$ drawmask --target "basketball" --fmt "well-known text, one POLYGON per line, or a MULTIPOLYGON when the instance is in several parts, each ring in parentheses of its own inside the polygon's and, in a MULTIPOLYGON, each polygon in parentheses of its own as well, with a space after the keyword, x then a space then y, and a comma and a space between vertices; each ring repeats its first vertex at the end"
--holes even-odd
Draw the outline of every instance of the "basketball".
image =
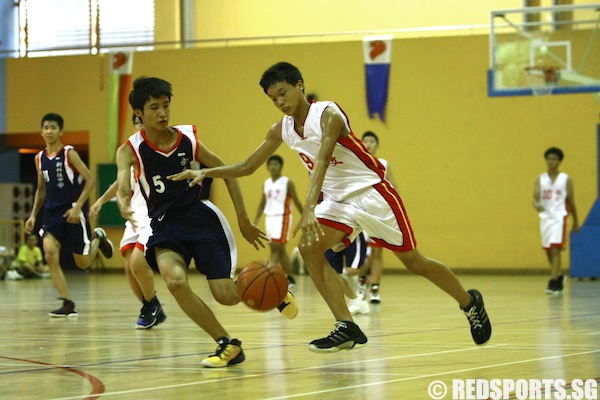
POLYGON ((288 283, 287 276, 281 267, 277 264, 262 260, 249 263, 240 272, 236 285, 243 302, 250 308, 260 311, 266 311, 271 310, 280 305, 287 296, 288 288, 288 283))

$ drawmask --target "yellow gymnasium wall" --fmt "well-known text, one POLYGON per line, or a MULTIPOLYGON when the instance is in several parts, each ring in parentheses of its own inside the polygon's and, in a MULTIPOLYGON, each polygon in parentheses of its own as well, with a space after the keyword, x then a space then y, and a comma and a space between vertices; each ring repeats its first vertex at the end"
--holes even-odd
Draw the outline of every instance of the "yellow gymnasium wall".
MULTIPOLYGON (((368 118, 365 97, 362 45, 359 41, 156 51, 135 54, 133 75, 157 76, 172 82, 174 89, 171 124, 197 123, 200 138, 227 162, 242 160, 260 143, 269 127, 282 116, 257 85, 262 72, 273 63, 284 60, 297 65, 303 73, 308 91, 314 91, 324 100, 336 100, 347 113, 356 135, 371 129, 381 137, 379 156, 388 159, 397 181, 422 251, 454 268, 476 270, 533 270, 546 268, 546 260, 539 244, 538 219, 531 205, 534 178, 545 169, 543 153, 548 146, 561 146, 567 155, 562 167, 573 177, 581 222, 585 218, 596 196, 596 125, 598 121, 598 105, 590 95, 566 95, 543 98, 487 98, 486 87, 488 37, 472 36, 394 40, 389 99, 385 123, 368 118)), ((97 163, 108 162, 106 138, 108 60, 100 55, 38 59, 7 59, 8 132, 35 131, 39 129, 39 119, 45 112, 54 111, 64 115, 67 129, 90 130, 90 167, 95 174, 97 163)), ((222 183, 215 186, 215 202, 225 212, 236 234, 240 264, 268 256, 268 250, 255 251, 238 233, 233 208, 222 183)), ((252 177, 240 178, 249 216, 254 217, 267 171, 262 167, 252 177)), ((283 146, 279 152, 285 159, 284 173, 294 179, 302 200, 306 194, 307 174, 293 153, 283 146)), ((384 252, 386 268, 400 268, 400 263, 388 252, 384 252)), ((112 228, 109 233, 114 243, 118 243, 122 230, 112 228)), ((122 259, 117 255, 107 265, 120 268, 122 259)))
POLYGON ((408 1, 388 0, 365 1, 361 0, 331 0, 327 1, 309 0, 298 3, 288 3, 275 0, 197 0, 195 8, 195 30, 197 39, 210 39, 313 34, 329 34, 339 32, 348 32, 405 28, 405 29, 436 26, 447 26, 489 24, 489 10, 496 9, 522 8, 523 0, 489 0, 484 2, 477 0, 466 0, 451 2, 440 0, 429 0, 426 7, 408 1))

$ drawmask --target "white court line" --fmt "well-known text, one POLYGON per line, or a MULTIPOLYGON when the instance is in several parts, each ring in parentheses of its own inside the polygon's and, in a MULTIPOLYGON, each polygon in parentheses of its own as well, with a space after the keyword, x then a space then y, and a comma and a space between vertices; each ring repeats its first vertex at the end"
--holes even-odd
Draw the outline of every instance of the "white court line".
POLYGON ((288 399, 313 395, 318 394, 322 394, 336 392, 340 391, 386 384, 393 383, 402 382, 420 379, 437 377, 471 371, 480 370, 504 366, 520 364, 544 360, 548 360, 558 358, 564 358, 600 352, 600 350, 596 350, 592 351, 588 351, 564 355, 544 357, 518 361, 503 363, 457 370, 439 373, 429 374, 425 374, 420 376, 396 379, 357 385, 348 386, 340 388, 316 391, 299 394, 284 396, 266 398, 263 400, 271 400, 288 399))
MULTIPOLYGON (((359 360, 350 362, 338 363, 334 363, 324 366, 323 365, 287 370, 273 371, 266 373, 258 373, 250 374, 239 377, 224 378, 170 385, 147 388, 103 393, 98 396, 102 397, 129 394, 160 390, 202 385, 210 383, 244 379, 286 373, 296 373, 302 371, 310 371, 310 370, 336 367, 361 363, 385 360, 402 359, 451 353, 483 349, 480 347, 473 347, 471 348, 465 348, 432 352, 412 354, 408 355, 396 356, 367 360, 359 360)), ((50 400, 72 400, 81 399, 81 395, 77 396, 56 398, 50 400)), ((373 384, 366 384, 368 385, 348 386, 334 390, 347 390, 355 387, 368 386, 372 386, 373 384)), ((277 398, 288 398, 304 396, 314 392, 308 393, 277 398)), ((390 382, 409 380, 414 378, 404 378, 388 381, 390 382)), ((498 347, 505 346, 502 344, 484 346, 487 348, 498 347)), ((415 379, 423 377, 422 375, 417 375, 415 379)), ((210 371, 218 372, 218 370, 207 369, 210 371)), ((376 384, 387 383, 384 381, 376 384)), ((318 390, 316 393, 322 393, 318 390)), ((329 391, 323 391, 324 394, 329 391)))

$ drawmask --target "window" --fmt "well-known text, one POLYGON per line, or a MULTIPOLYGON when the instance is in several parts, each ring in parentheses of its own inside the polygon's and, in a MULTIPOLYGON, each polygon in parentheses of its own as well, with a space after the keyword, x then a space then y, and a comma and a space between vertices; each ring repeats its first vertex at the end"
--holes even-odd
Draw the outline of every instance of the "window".
MULTIPOLYGON (((100 46, 104 48, 107 47, 120 46, 121 50, 125 45, 130 50, 133 46, 135 49, 146 48, 154 43, 154 0, 98 0, 99 8, 99 31, 100 35, 99 42, 100 46)), ((102 50, 105 51, 112 49, 102 50)))
POLYGON ((151 48, 154 38, 154 0, 21 0, 19 8, 20 32, 20 55, 32 57, 77 54, 93 54, 124 48, 138 50, 151 48))

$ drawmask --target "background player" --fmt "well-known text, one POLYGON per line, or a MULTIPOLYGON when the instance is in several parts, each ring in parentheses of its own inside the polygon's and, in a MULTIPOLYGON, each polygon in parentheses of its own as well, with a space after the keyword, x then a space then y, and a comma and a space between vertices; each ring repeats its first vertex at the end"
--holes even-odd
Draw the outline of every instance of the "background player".
POLYGON ((567 218, 570 212, 574 221, 572 228, 575 233, 580 230, 574 199, 573 183, 567 174, 558 170, 564 156, 563 150, 551 146, 544 154, 548 170, 535 180, 533 206, 538 212, 540 219, 540 227, 542 244, 547 256, 550 267, 550 278, 546 291, 550 294, 556 294, 562 292, 564 285, 564 276, 561 272, 561 251, 565 249, 567 218))
POLYGON ((64 243, 69 242, 73 251, 73 258, 78 268, 87 269, 96 256, 99 248, 106 258, 112 257, 113 247, 102 228, 98 227, 94 232, 94 237, 90 242, 90 227, 83 207, 89 196, 94 180, 89 170, 72 146, 62 144, 61 138, 64 133, 63 126, 63 119, 59 114, 50 113, 43 116, 41 123, 41 134, 47 146, 34 157, 38 177, 32 212, 25 224, 25 231, 31 234, 36 224, 36 216, 43 205, 44 206, 43 247, 51 278, 63 302, 62 307, 49 313, 51 317, 72 317, 78 315, 75 309, 75 303, 70 299, 65 277, 61 268, 59 259, 61 247, 64 243))
POLYGON ((263 191, 254 222, 257 225, 262 214, 265 213, 265 226, 266 234, 269 240, 270 249, 271 253, 270 260, 275 263, 279 263, 287 274, 290 287, 294 287, 296 283, 293 275, 293 271, 288 256, 286 247, 289 237, 292 225, 292 213, 291 200, 301 213, 303 207, 296 192, 294 183, 286 176, 282 176, 283 158, 278 155, 272 155, 267 162, 267 168, 271 176, 263 183, 263 191))
MULTIPOLYGON (((359 289, 358 297, 366 298, 368 287, 368 283, 367 274, 370 273, 370 302, 376 304, 381 302, 380 289, 380 285, 383 274, 383 246, 377 242, 369 239, 368 242, 369 247, 367 255, 367 262, 360 268, 359 289)), ((370 153, 375 156, 379 146, 379 138, 373 131, 366 131, 362 136, 361 140, 370 153)), ((384 178, 389 181, 396 190, 399 190, 387 160, 378 157, 378 159, 385 169, 384 178)))
MULTIPOLYGON (((155 293, 154 275, 145 259, 144 252, 147 241, 152 232, 145 199, 141 193, 138 180, 137 181, 132 167, 130 175, 132 191, 131 203, 135 225, 128 219, 125 223, 125 230, 120 245, 121 254, 125 257, 125 269, 128 282, 131 289, 142 305, 136 324, 136 329, 148 329, 166 320, 166 315, 155 293)), ((117 192, 117 182, 116 180, 90 208, 90 216, 96 217, 105 203, 114 198, 117 192)), ((133 114, 132 121, 137 132, 143 129, 143 123, 140 117, 133 114)))
POLYGON ((331 352, 363 346, 368 339, 354 322, 345 302, 341 281, 324 256, 326 249, 339 250, 340 245, 348 245, 363 228, 374 239, 386 244, 411 272, 424 276, 454 298, 464 312, 470 324, 473 339, 478 345, 487 342, 491 335, 491 324, 485 310, 481 294, 475 290, 465 291, 456 277, 444 264, 424 256, 419 252, 410 224, 399 195, 389 182, 383 178, 384 169, 380 162, 368 152, 352 131, 345 113, 333 102, 308 103, 304 93, 304 82, 300 71, 290 63, 281 62, 272 66, 263 74, 260 85, 276 107, 286 116, 273 125, 258 148, 244 161, 225 166, 200 170, 186 170, 171 178, 177 180, 191 179, 190 188, 206 177, 231 178, 253 174, 283 142, 298 153, 311 174, 311 178, 303 214, 294 231, 302 230, 300 249, 311 278, 336 319, 335 328, 329 336, 310 342, 309 349, 316 352, 331 352), (316 205, 322 191, 323 201, 316 205))

